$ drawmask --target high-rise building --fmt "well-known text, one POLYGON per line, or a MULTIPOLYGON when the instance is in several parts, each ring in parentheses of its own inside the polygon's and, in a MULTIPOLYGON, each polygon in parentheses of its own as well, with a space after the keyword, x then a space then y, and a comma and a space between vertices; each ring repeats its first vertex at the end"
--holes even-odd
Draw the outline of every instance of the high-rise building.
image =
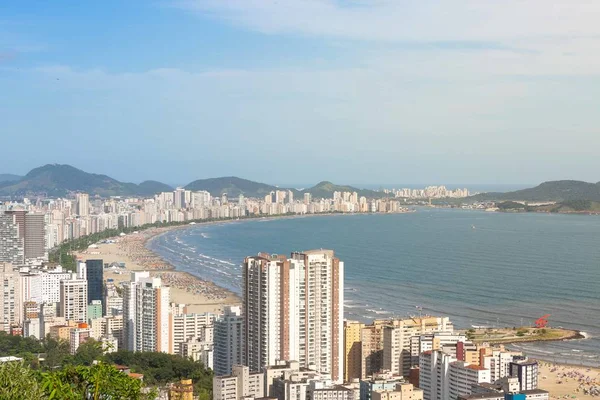
POLYGON ((77 193, 76 196, 76 211, 77 215, 82 216, 87 216, 90 214, 90 210, 89 195, 86 193, 77 193))
POLYGON ((170 288, 163 286, 160 278, 150 278, 148 272, 132 272, 131 281, 124 286, 123 312, 124 318, 124 332, 127 349, 133 351, 171 352, 172 346, 170 331, 170 317, 169 312, 170 288))
POLYGON ((242 343, 244 327, 244 319, 242 316, 240 307, 236 306, 228 306, 224 308, 223 314, 218 317, 214 322, 214 371, 216 376, 223 376, 231 374, 234 365, 241 365, 243 361, 242 343))
POLYGON ((71 280, 60 280, 60 291, 59 316, 63 317, 67 320, 83 323, 87 323, 88 318, 87 317, 87 281, 82 279, 78 279, 76 274, 72 274, 71 280))
POLYGON ((374 375, 383 369, 383 332, 384 326, 389 322, 386 320, 376 320, 370 325, 364 327, 361 331, 361 379, 365 379, 374 375))
POLYGON ((411 337, 418 336, 429 333, 447 331, 453 331, 453 327, 448 317, 435 317, 427 316, 425 317, 418 317, 392 320, 384 327, 383 368, 397 375, 409 376, 411 367, 418 362, 418 357, 411 356, 411 337))
POLYGON ((344 321, 344 381, 349 383, 352 379, 361 378, 361 370, 362 364, 361 357, 362 351, 361 334, 364 324, 356 321, 344 321))
POLYGON ((10 263, 14 265, 20 265, 24 263, 24 236, 21 237, 15 215, 4 213, 0 213, 0 263, 10 263))
POLYGON ((161 278, 142 278, 137 287, 136 340, 136 351, 170 352, 172 347, 170 336, 170 318, 169 314, 170 292, 170 288, 162 286, 161 278))
POLYGON ((193 339, 202 342, 213 343, 213 326, 215 318, 215 315, 210 313, 206 313, 202 314, 188 314, 172 315, 172 335, 173 347, 172 352, 175 354, 179 354, 181 345, 193 339))
POLYGON ((537 361, 519 361, 515 362, 510 362, 510 376, 518 378, 521 391, 535 390, 538 386, 539 367, 537 361))
POLYGON ((18 233, 18 237, 22 240, 23 250, 23 255, 24 259, 44 258, 46 255, 46 249, 45 242, 46 238, 45 225, 45 214, 31 214, 24 210, 11 210, 4 213, 13 218, 13 223, 17 225, 18 233))
POLYGON ((45 214, 33 214, 29 213, 25 215, 25 226, 24 249, 24 255, 26 259, 44 258, 47 257, 45 241, 46 240, 45 221, 45 214))
POLYGON ((87 273, 88 291, 88 304, 94 300, 98 300, 102 301, 103 297, 103 273, 104 269, 103 264, 103 260, 99 259, 89 259, 85 261, 87 273))
POLYGON ((316 250, 300 253, 293 253, 289 259, 280 255, 270 255, 262 253, 255 257, 247 257, 243 266, 244 285, 243 290, 245 326, 245 361, 252 371, 259 371, 269 365, 274 365, 277 360, 298 360, 302 368, 311 368, 323 375, 328 375, 336 382, 343 382, 343 262, 336 258, 332 250, 316 250))
POLYGON ((176 188, 174 192, 174 207, 177 209, 181 209, 186 207, 185 196, 185 189, 181 188, 176 188))
POLYGON ((23 304, 21 303, 20 286, 20 278, 18 269, 15 269, 11 263, 0 263, 0 331, 11 332, 11 327, 20 325, 23 319, 23 304))
POLYGON ((137 300, 137 287, 141 279, 150 277, 149 272, 145 271, 143 272, 132 272, 130 280, 123 285, 123 332, 125 349, 134 352, 137 346, 136 340, 137 300))
POLYGON ((42 296, 42 303, 56 303, 60 302, 60 282, 63 280, 70 280, 73 274, 64 270, 60 266, 52 270, 45 271, 41 274, 42 296))

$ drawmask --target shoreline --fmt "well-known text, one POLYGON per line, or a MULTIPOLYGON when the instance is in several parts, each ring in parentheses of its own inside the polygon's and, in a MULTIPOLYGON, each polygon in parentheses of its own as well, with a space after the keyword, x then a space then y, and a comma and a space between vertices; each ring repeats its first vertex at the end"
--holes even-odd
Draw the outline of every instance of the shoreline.
POLYGON ((581 400, 590 400, 600 396, 600 369, 591 367, 561 363, 556 363, 531 357, 539 363, 539 371, 538 388, 548 391, 551 399, 562 399, 567 398, 581 400))
POLYGON ((104 281, 110 279, 116 284, 130 280, 130 272, 141 271, 148 271, 152 277, 160 277, 165 285, 171 287, 171 303, 184 304, 188 307, 188 313, 221 312, 224 306, 241 304, 241 298, 235 293, 212 282, 201 278, 188 272, 178 270, 176 266, 162 258, 159 254, 149 248, 148 244, 154 239, 169 232, 176 230, 190 229, 196 226, 204 226, 231 223, 235 222, 290 219, 313 217, 388 214, 400 214, 414 212, 414 211, 394 213, 325 213, 311 214, 266 216, 253 218, 235 219, 228 219, 213 221, 199 222, 163 227, 154 227, 138 231, 125 235, 106 239, 82 251, 72 252, 78 260, 97 259, 101 258, 105 264, 125 263, 125 268, 115 267, 104 269, 104 281))

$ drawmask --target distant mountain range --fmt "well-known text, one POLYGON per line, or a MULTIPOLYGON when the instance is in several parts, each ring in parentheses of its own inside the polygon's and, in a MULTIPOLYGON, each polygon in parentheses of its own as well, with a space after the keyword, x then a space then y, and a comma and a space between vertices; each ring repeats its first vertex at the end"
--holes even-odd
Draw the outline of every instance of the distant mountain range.
POLYGON ((503 193, 485 193, 469 197, 470 200, 481 201, 491 200, 504 201, 522 201, 535 202, 554 201, 558 202, 579 200, 600 201, 600 183, 591 183, 573 180, 563 180, 559 181, 553 181, 545 182, 533 188, 503 193))
POLYGON ((70 192, 84 192, 94 195, 106 196, 121 195, 128 195, 149 196, 161 191, 170 191, 174 188, 159 182, 149 181, 138 184, 120 182, 105 175, 88 173, 68 165, 50 164, 31 170, 28 174, 16 181, 7 181, 0 183, 0 196, 21 196, 34 194, 38 195, 42 194, 51 197, 64 196, 70 192))
POLYGON ((0 174, 0 183, 9 182, 13 182, 22 179, 22 176, 10 174, 0 174))
MULTIPOLYGON (((0 197, 18 197, 28 195, 44 195, 50 197, 62 197, 73 192, 84 192, 105 197, 112 196, 138 196, 149 197, 160 192, 174 190, 172 186, 156 181, 146 181, 139 184, 122 182, 105 175, 89 173, 68 165, 50 164, 33 169, 23 177, 10 174, 0 174, 0 197)), ((205 190, 215 197, 227 193, 231 199, 242 194, 247 197, 262 198, 274 190, 292 190, 296 199, 300 199, 305 193, 310 193, 313 198, 331 198, 334 192, 357 192, 359 196, 370 198, 380 198, 388 196, 382 192, 361 189, 350 186, 340 186, 324 180, 313 187, 301 190, 285 188, 235 177, 222 177, 218 178, 195 180, 184 187, 189 190, 205 190)), ((533 188, 503 193, 485 193, 469 197, 466 201, 520 201, 537 202, 552 201, 561 202, 582 200, 600 202, 600 183, 592 183, 570 180, 545 182, 533 188)))
MULTIPOLYGON (((89 173, 68 165, 54 164, 49 164, 32 170, 23 177, 12 175, 0 175, 0 177, 8 176, 9 179, 0 179, 0 196, 15 197, 30 195, 44 195, 48 197, 61 197, 73 192, 84 192, 105 197, 112 196, 141 196, 148 197, 163 191, 172 191, 173 187, 157 181, 146 181, 139 184, 121 182, 105 175, 89 173)), ((205 190, 216 196, 226 193, 231 197, 236 197, 242 194, 247 197, 254 197, 261 198, 273 191, 280 190, 292 190, 297 199, 309 192, 314 198, 331 198, 335 191, 342 191, 356 192, 361 196, 372 198, 386 197, 385 193, 369 190, 364 190, 348 186, 339 186, 327 181, 321 182, 313 187, 305 190, 288 189, 235 177, 216 178, 196 180, 184 187, 189 190, 205 190)))

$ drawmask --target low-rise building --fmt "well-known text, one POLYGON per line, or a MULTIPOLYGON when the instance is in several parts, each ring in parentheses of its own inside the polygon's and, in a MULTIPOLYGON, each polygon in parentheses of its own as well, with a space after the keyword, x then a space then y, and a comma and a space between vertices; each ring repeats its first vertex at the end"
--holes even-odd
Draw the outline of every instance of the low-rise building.
POLYGON ((250 373, 249 367, 237 365, 232 367, 232 374, 229 376, 215 376, 213 379, 213 400, 237 400, 244 399, 248 397, 252 397, 257 398, 264 397, 264 373, 250 373))

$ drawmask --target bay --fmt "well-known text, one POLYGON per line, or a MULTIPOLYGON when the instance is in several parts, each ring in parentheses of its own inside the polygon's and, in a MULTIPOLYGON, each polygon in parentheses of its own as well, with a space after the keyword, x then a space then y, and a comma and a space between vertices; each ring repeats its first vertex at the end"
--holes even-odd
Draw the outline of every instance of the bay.
POLYGON ((240 264, 246 256, 262 252, 287 254, 291 252, 320 248, 333 249, 345 265, 345 316, 349 319, 367 321, 395 316, 418 315, 420 306, 425 314, 450 316, 457 327, 467 328, 473 325, 500 326, 532 325, 539 316, 550 314, 550 325, 585 331, 589 338, 584 340, 527 344, 515 346, 530 355, 555 361, 600 366, 600 218, 593 216, 538 214, 533 213, 513 214, 451 209, 419 208, 417 212, 405 214, 374 214, 313 216, 285 219, 264 219, 193 226, 187 229, 168 232, 151 240, 147 245, 176 267, 239 293, 241 280, 240 264))

